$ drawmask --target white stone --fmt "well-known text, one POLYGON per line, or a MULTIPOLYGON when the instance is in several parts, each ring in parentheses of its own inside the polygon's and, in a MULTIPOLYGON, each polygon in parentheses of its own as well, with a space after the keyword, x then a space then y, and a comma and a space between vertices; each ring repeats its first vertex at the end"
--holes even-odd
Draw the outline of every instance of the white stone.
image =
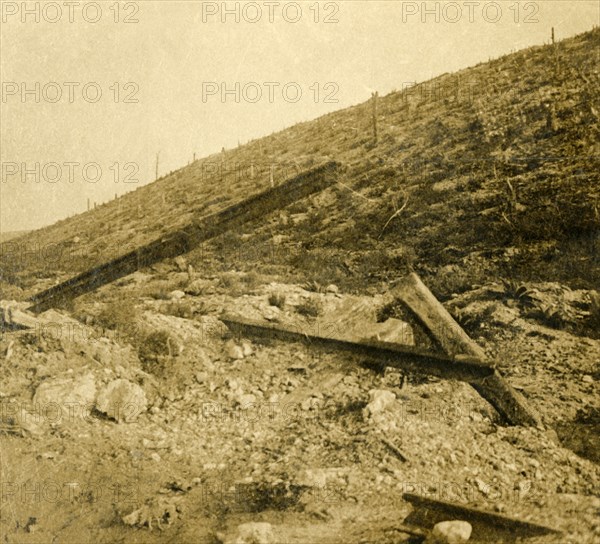
POLYGON ((104 389, 100 391, 96 404, 96 409, 119 422, 134 422, 140 414, 146 411, 147 407, 147 401, 146 396, 142 388, 136 384, 124 379, 118 379, 110 382, 104 389))
POLYGON ((180 300, 184 298, 186 296, 184 292, 180 290, 175 290, 169 293, 169 298, 172 300, 180 300))
POLYGON ((397 400, 393 392, 385 390, 371 390, 369 393, 370 401, 365 409, 367 415, 375 415, 383 412, 389 409, 393 404, 397 400))
POLYGON ((59 378, 46 380, 38 387, 33 399, 34 411, 42 414, 51 423, 69 422, 73 417, 80 418, 86 418, 93 407, 96 399, 96 385, 94 375, 90 372, 77 377, 59 378))
POLYGON ((237 344, 232 340, 231 340, 226 343, 225 348, 227 356, 231 359, 239 360, 244 358, 244 351, 242 347, 237 344))
POLYGON ((433 529, 428 544, 461 544, 468 541, 472 532, 472 526, 466 521, 455 520, 451 521, 444 521, 436 524, 433 529))

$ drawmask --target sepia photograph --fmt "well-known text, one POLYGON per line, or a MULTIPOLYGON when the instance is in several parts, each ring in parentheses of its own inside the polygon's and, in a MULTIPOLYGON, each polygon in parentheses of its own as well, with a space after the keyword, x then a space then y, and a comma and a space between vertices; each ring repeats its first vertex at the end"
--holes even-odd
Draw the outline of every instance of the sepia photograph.
POLYGON ((600 544, 600 2, 596 0, 241 0, 0 0, 0 544, 600 544))

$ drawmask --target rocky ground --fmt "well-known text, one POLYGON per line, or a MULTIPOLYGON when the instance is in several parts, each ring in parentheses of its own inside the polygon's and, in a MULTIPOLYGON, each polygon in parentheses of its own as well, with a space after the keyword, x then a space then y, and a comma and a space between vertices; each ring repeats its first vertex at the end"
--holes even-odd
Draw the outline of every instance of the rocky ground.
MULTIPOLYGON (((401 315, 382 315, 382 308, 391 307, 385 293, 372 297, 342 294, 336 286, 292 285, 232 272, 207 277, 191 276, 175 269, 156 274, 137 273, 64 310, 51 310, 36 317, 33 328, 5 331, 0 342, 1 486, 0 532, 6 544, 82 542, 111 543, 206 542, 210 543, 409 542, 409 536, 398 529, 413 508, 401 498, 404 491, 451 501, 551 526, 563 533, 528 539, 540 543, 591 543, 600 541, 600 473, 598 458, 600 341, 582 335, 572 323, 583 317, 590 292, 572 291, 555 284, 530 284, 514 290, 510 285, 489 284, 454 297, 444 304, 542 416, 543 429, 503 426, 492 408, 467 384, 377 369, 357 358, 315 350, 307 345, 234 337, 219 319, 223 313, 289 326, 303 332, 357 340, 373 339, 422 346, 424 333, 401 315)), ((491 537, 473 532, 471 542, 489 542, 491 537)))

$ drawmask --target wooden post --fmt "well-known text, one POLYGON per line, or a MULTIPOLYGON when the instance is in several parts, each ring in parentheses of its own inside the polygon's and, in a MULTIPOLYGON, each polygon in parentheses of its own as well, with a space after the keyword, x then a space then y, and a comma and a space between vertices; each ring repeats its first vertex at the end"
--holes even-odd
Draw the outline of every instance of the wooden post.
POLYGON ((159 159, 159 157, 160 151, 158 151, 156 156, 155 173, 155 180, 159 179, 158 178, 159 159))
MULTIPOLYGON (((474 357, 484 363, 487 359, 485 353, 465 332, 423 283, 417 275, 413 273, 402 279, 395 287, 390 294, 404 303, 435 341, 450 357, 457 358, 461 356, 474 357)), ((507 383, 496 369, 493 374, 478 382, 471 383, 475 390, 494 407, 507 422, 514 425, 540 426, 540 417, 528 405, 524 398, 507 383)))
POLYGON ((372 93, 372 116, 373 130, 374 142, 377 143, 378 141, 378 127, 377 120, 378 98, 378 91, 372 93))
POLYGON ((221 161, 220 176, 220 180, 222 184, 224 180, 225 156, 225 149, 226 148, 222 147, 221 154, 221 161))

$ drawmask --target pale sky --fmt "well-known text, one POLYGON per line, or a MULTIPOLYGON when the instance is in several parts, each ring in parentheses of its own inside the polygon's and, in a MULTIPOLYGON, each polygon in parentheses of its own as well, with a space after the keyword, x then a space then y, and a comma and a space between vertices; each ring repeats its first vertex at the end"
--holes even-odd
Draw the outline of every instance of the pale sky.
POLYGON ((64 2, 27 2, 32 14, 23 15, 20 2, 0 1, 0 79, 3 85, 0 106, 0 158, 3 170, 0 185, 0 231, 37 228, 86 209, 88 198, 99 203, 153 181, 156 153, 160 151, 159 176, 187 164, 194 154, 199 158, 304 121, 364 101, 376 90, 383 95, 410 82, 418 82, 520 49, 549 42, 551 26, 559 40, 591 29, 600 22, 598 1, 562 0, 478 2, 321 1, 285 2, 210 2, 169 0, 126 2, 105 1, 71 3, 72 13, 64 2), (203 96, 203 90, 235 89, 236 82, 244 90, 237 104, 235 94, 203 96), (23 162, 30 171, 39 163, 39 179, 32 173, 22 181, 23 162), (123 183, 123 178, 136 167, 135 183, 123 183), (93 162, 103 169, 97 183, 90 182, 98 175, 93 162), (61 165, 60 178, 50 184, 58 172, 51 163, 61 165), (232 10, 223 22, 224 6, 232 10), (35 91, 37 83, 40 90, 39 103, 35 91), (423 5, 432 11, 424 15, 423 5))

